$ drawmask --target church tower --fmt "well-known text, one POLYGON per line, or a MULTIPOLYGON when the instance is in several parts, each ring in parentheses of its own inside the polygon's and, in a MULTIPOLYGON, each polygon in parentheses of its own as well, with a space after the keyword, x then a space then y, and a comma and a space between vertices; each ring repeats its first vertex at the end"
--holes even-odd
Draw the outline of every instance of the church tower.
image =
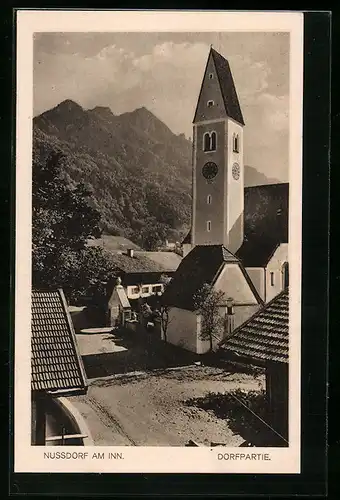
POLYGON ((206 66, 193 122, 193 197, 191 243, 192 247, 199 245, 207 245, 224 244, 232 253, 237 252, 243 241, 244 181, 243 146, 243 132, 244 122, 229 64, 227 60, 211 47, 206 66))

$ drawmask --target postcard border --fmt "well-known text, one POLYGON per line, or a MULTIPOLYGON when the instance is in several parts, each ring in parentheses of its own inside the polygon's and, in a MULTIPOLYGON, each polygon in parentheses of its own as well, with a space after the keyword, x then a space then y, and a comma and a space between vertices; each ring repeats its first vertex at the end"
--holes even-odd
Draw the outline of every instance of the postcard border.
MULTIPOLYGON (((324 244, 318 243, 317 249, 311 252, 307 247, 306 241, 315 244, 315 231, 306 230, 306 225, 310 219, 314 219, 311 214, 317 215, 316 220, 328 221, 329 197, 329 165, 328 152, 324 147, 325 141, 329 144, 329 45, 329 13, 311 13, 305 16, 305 53, 309 53, 305 61, 305 70, 304 137, 304 144, 303 219, 304 223, 303 236, 304 255, 303 260, 303 304, 302 331, 319 324, 319 335, 311 344, 311 338, 303 334, 302 368, 305 380, 305 374, 311 374, 320 397, 316 397, 313 390, 313 398, 308 391, 310 384, 303 389, 303 398, 302 413, 306 414, 306 408, 315 398, 319 401, 319 408, 323 408, 322 417, 325 413, 325 399, 324 392, 326 377, 326 356, 321 357, 320 353, 325 351, 327 335, 328 277, 321 274, 321 270, 317 273, 308 273, 308 268, 315 269, 315 257, 320 261, 320 255, 327 254, 323 259, 324 265, 328 270, 328 224, 324 224, 323 238, 324 244), (310 312, 316 306, 315 297, 316 289, 323 298, 318 300, 326 314, 323 319, 320 314, 316 317, 310 312), (321 130, 323 139, 321 147, 319 145, 320 139, 309 120, 316 114, 319 118, 319 135, 321 130), (320 72, 320 57, 328 79, 324 78, 321 82, 315 80, 315 69, 320 72), (323 28, 324 38, 322 42, 312 44, 316 31, 320 41, 320 33, 323 28), (325 97, 319 100, 314 100, 318 94, 325 97), (306 145, 306 134, 309 138, 310 144, 306 145), (315 361, 320 363, 316 372, 315 361), (316 163, 315 157, 322 158, 316 163), (320 197, 320 190, 325 194, 320 197), (312 193, 317 196, 308 197, 312 193), (314 84, 308 84, 308 80, 314 84), (320 382, 320 371, 322 375, 320 382)), ((325 484, 325 474, 321 474, 320 470, 324 471, 325 461, 320 469, 320 463, 314 455, 313 460, 306 460, 307 456, 305 452, 311 437, 315 443, 316 435, 320 458, 320 451, 325 451, 325 443, 323 429, 324 425, 320 416, 318 422, 312 418, 304 423, 304 428, 308 431, 304 436, 302 444, 302 458, 303 470, 312 466, 312 471, 309 476, 313 483, 314 489, 309 490, 315 494, 315 488, 325 484), (315 434, 315 422, 321 431, 315 434), (314 424, 310 425, 313 420, 314 424)), ((265 486, 264 480, 265 476, 273 484, 280 484, 280 493, 284 492, 282 488, 288 478, 282 475, 272 475, 268 477, 261 473, 261 480, 257 481, 257 485, 265 486)), ((211 474, 199 474, 200 492, 203 484, 216 483, 221 485, 226 481, 222 474, 219 478, 211 474)), ((91 493, 88 480, 83 476, 95 478, 99 475, 78 473, 72 481, 78 485, 85 484, 84 493, 91 493)), ((228 488, 232 485, 244 488, 245 475, 243 473, 242 482, 238 476, 233 480, 233 475, 228 473, 228 488)), ((58 473, 49 478, 50 483, 61 486, 70 474, 64 474, 62 483, 58 473)), ((155 479, 152 474, 137 474, 142 479, 141 483, 148 483, 142 478, 155 479)), ((189 483, 193 477, 197 480, 196 474, 185 474, 184 483, 189 483)), ((100 475, 100 481, 109 485, 112 477, 100 475)), ((299 481, 290 477, 288 483, 290 492, 293 484, 299 485, 299 481)), ((136 475, 124 474, 125 486, 136 475)), ((158 474, 156 481, 159 487, 162 483, 161 478, 169 474, 158 474)), ((19 477, 28 475, 15 473, 17 486, 19 477)), ((34 486, 34 476, 42 476, 39 474, 29 474, 32 478, 32 486, 34 486)), ((293 478, 300 478, 305 474, 302 469, 302 474, 293 478)), ((236 489, 229 494, 238 494, 236 489)), ((45 491, 53 491, 51 487, 45 491)), ((40 480, 38 486, 43 486, 40 480)), ((306 453, 311 455, 310 450, 306 453)))

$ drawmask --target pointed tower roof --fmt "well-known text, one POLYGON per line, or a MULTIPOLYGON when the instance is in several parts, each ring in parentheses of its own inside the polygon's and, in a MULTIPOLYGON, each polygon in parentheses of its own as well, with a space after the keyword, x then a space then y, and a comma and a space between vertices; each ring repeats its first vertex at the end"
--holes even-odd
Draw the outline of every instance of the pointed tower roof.
MULTIPOLYGON (((205 82, 208 65, 211 58, 213 59, 214 64, 222 96, 225 109, 227 116, 233 119, 242 125, 245 125, 238 98, 229 63, 224 57, 211 47, 208 58, 202 83, 198 102, 199 103, 203 87, 205 82)), ((193 122, 194 124, 197 120, 198 104, 197 105, 193 122)))

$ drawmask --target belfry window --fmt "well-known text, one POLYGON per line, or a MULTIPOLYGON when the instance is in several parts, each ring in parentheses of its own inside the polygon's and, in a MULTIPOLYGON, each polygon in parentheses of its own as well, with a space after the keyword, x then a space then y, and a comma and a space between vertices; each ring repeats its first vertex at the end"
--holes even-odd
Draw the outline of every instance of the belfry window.
POLYGON ((238 134, 234 134, 233 137, 233 152, 235 152, 239 153, 239 138, 238 134))
POLYGON ((211 142, 210 135, 209 133, 205 133, 203 137, 203 150, 206 151, 210 151, 210 144, 211 142))
POLYGON ((216 151, 217 147, 217 135, 215 131, 211 132, 206 132, 203 137, 203 148, 204 152, 216 151))
POLYGON ((211 135, 211 149, 212 151, 216 151, 216 132, 212 132, 211 135))
POLYGON ((283 266, 282 266, 283 284, 283 289, 284 289, 289 286, 289 266, 288 262, 284 262, 283 266))

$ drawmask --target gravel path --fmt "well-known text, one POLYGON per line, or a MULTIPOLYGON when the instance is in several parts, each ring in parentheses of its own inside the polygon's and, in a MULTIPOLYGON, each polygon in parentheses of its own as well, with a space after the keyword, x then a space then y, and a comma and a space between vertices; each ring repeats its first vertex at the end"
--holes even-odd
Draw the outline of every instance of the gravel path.
POLYGON ((190 439, 209 446, 211 442, 224 443, 229 446, 238 446, 243 440, 240 436, 234 435, 228 427, 226 420, 219 419, 211 412, 187 405, 186 401, 194 397, 200 397, 210 392, 224 392, 239 388, 247 390, 263 388, 264 381, 262 376, 255 378, 251 375, 228 373, 224 369, 192 365, 176 368, 133 372, 105 377, 91 380, 87 395, 70 398, 85 419, 92 433, 92 437, 96 445, 159 446, 183 446, 190 439))

